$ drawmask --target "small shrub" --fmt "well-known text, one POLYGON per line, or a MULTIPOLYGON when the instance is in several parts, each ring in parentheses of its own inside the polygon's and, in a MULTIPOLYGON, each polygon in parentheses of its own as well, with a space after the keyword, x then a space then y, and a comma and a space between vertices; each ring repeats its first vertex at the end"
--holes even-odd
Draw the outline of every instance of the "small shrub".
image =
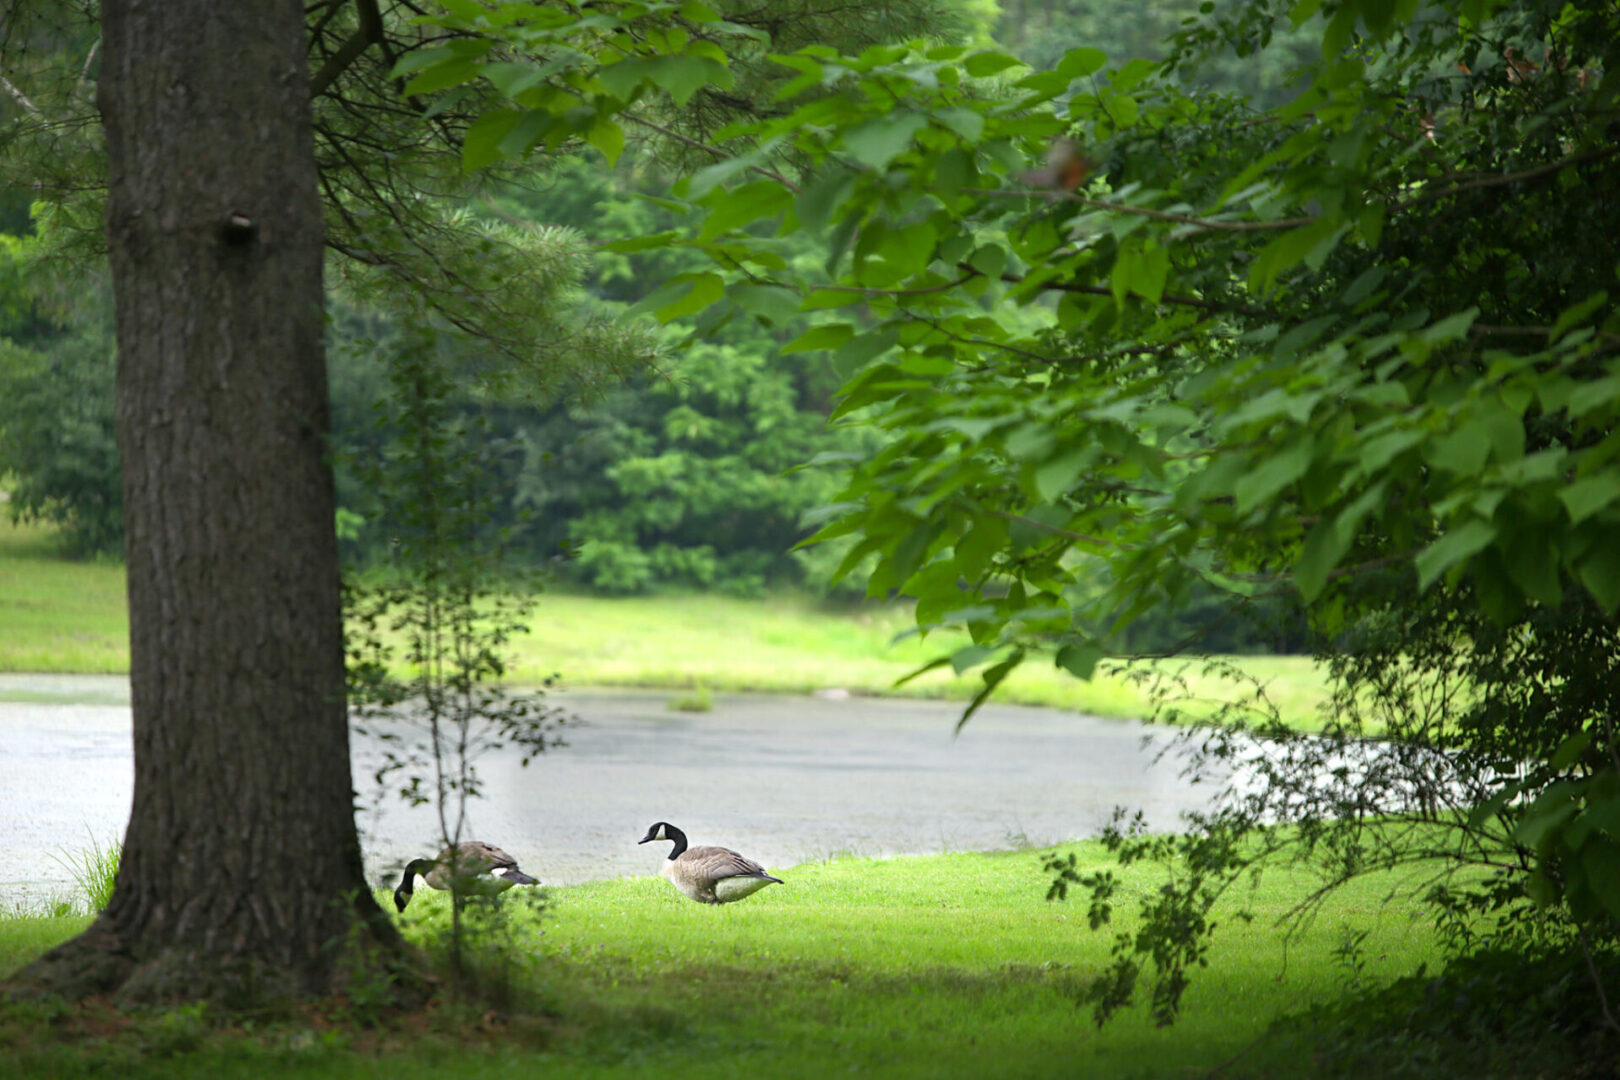
MULTIPOLYGON (((71 873, 81 892, 88 914, 94 915, 105 909, 111 898, 121 856, 121 843, 114 841, 105 848, 91 835, 88 848, 75 853, 65 853, 51 857, 71 873)), ((73 906, 69 903, 66 910, 52 910, 55 915, 74 914, 73 906)), ((59 908, 63 905, 59 903, 53 906, 59 908)))
POLYGON ((670 700, 668 707, 671 711, 702 713, 711 712, 714 706, 712 692, 707 685, 699 684, 686 693, 670 700))

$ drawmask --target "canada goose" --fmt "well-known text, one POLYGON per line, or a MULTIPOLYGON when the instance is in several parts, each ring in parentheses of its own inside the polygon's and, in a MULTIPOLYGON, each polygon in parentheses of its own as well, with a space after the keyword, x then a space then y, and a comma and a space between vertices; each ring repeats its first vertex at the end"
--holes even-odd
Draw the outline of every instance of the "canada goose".
POLYGON ((466 896, 494 896, 516 885, 538 885, 538 880, 522 872, 512 856, 493 846, 479 841, 464 841, 445 849, 434 859, 415 859, 407 865, 393 898, 400 913, 405 910, 413 894, 415 876, 421 873, 430 887, 440 890, 452 890, 458 902, 466 896))
POLYGON ((641 844, 658 840, 672 840, 674 845, 660 872, 682 892, 700 903, 719 904, 740 900, 772 883, 783 883, 781 879, 769 875, 760 865, 730 849, 715 846, 689 847, 685 833, 666 822, 655 822, 649 829, 641 844))

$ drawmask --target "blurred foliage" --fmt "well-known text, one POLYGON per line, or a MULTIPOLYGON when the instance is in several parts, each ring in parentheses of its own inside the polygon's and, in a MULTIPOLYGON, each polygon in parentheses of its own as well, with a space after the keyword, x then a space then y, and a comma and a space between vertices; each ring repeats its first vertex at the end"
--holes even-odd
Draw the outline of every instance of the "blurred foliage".
POLYGON ((9 474, 9 512, 13 520, 41 520, 56 525, 65 551, 76 556, 122 553, 123 536, 121 475, 115 433, 113 343, 110 288, 104 280, 90 282, 88 288, 69 290, 40 273, 32 239, 0 234, 0 473, 9 474))
POLYGON ((1195 27, 1206 44, 1177 73, 1187 87, 1239 96, 1261 107, 1281 104, 1309 85, 1301 73, 1319 53, 1320 36, 1312 26, 1295 27, 1282 11, 1271 12, 1256 34, 1246 29, 1254 20, 1244 4, 1230 0, 1171 0, 1150 4, 1099 4, 1086 0, 1002 0, 994 36, 1008 52, 1036 68, 1052 70, 1072 48, 1096 48, 1112 58, 1164 61, 1177 54, 1175 37, 1187 27, 1195 27))

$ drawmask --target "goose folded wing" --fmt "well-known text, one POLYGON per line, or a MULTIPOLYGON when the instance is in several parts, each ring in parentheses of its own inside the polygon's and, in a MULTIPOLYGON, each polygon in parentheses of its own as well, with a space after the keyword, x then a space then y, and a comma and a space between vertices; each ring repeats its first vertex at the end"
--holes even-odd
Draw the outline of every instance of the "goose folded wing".
POLYGON ((709 876, 714 879, 730 877, 758 877, 778 880, 769 875, 761 865, 733 850, 714 846, 689 849, 688 855, 693 861, 701 863, 709 876))

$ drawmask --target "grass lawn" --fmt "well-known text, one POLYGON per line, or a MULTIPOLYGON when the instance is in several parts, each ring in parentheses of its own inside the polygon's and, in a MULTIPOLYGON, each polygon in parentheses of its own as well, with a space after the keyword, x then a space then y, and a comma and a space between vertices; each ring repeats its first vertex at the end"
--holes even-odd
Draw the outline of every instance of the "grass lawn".
MULTIPOLYGON (((752 601, 711 595, 666 595, 616 599, 549 592, 540 596, 528 633, 513 641, 512 681, 534 683, 556 673, 569 685, 802 693, 837 688, 860 693, 969 699, 981 684, 976 672, 954 677, 946 667, 896 689, 894 683, 926 661, 965 643, 948 635, 894 640, 913 625, 909 610, 897 604, 835 609, 793 594, 752 601)), ((48 531, 37 526, 17 526, 0 514, 0 672, 126 673, 128 620, 121 565, 67 561, 56 554, 48 531)), ((1145 717, 1153 711, 1146 695, 1134 681, 1104 672, 1083 683, 1047 662, 1032 661, 998 689, 998 701, 1059 707, 1109 717, 1145 717)), ((1324 692, 1321 674, 1308 658, 1250 656, 1235 663, 1264 682, 1286 720, 1303 727, 1317 726, 1316 708, 1324 692)), ((1242 689, 1203 675, 1199 662, 1177 661, 1166 666, 1185 668, 1199 698, 1227 698, 1242 689)))
MULTIPOLYGON (((693 904, 656 877, 625 879, 552 890, 550 910, 536 922, 526 911, 515 915, 513 1004, 492 1014, 444 1009, 367 1028, 321 1018, 224 1031, 184 1012, 75 1040, 55 1035, 73 1025, 17 1007, 0 1014, 0 1053, 25 1076, 80 1076, 116 1066, 121 1076, 438 1077, 679 1077, 880 1075, 887 1077, 1190 1077, 1233 1061, 1221 1075, 1297 1077, 1313 1072, 1309 1042, 1268 1031, 1278 1019, 1341 994, 1353 971, 1335 952, 1349 928, 1370 930, 1360 980, 1379 980, 1404 974, 1438 957, 1434 937, 1410 904, 1382 905, 1392 879, 1370 880, 1346 891, 1286 950, 1274 919, 1310 887, 1305 873, 1278 873, 1241 900, 1258 918, 1244 923, 1227 910, 1207 970, 1197 973, 1179 1024, 1163 1030, 1137 1008, 1099 1030, 1074 997, 1106 960, 1111 934, 1089 932, 1080 903, 1046 903, 1040 853, 1027 851, 870 861, 841 859, 782 870, 787 883, 720 909, 693 904)), ((81 926, 84 920, 0 919, 0 975, 81 926)), ((445 896, 421 891, 409 911, 408 933, 428 938, 449 919, 445 896)), ((1122 913, 1156 880, 1153 870, 1132 869, 1122 913)), ((1082 855, 1101 866, 1101 850, 1086 844, 1082 855)))
POLYGON ((8 513, 0 507, 0 672, 124 673, 128 671, 128 625, 123 565, 117 563, 68 561, 60 556, 48 528, 12 524, 8 513))

